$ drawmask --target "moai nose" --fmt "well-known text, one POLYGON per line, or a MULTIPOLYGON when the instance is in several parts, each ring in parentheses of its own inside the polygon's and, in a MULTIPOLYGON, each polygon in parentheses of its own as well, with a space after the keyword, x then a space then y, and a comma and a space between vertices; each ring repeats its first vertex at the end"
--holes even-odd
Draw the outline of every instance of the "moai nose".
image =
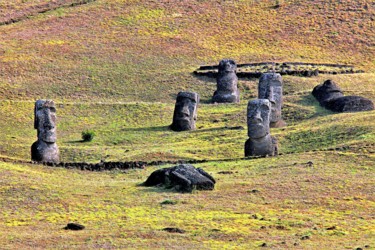
POLYGON ((256 111, 255 118, 257 121, 262 122, 263 120, 261 116, 261 112, 260 111, 256 111))
POLYGON ((55 127, 51 117, 51 112, 48 110, 46 110, 45 113, 45 118, 44 125, 43 123, 44 128, 49 129, 53 129, 55 127))
POLYGON ((274 97, 274 92, 272 87, 271 86, 269 93, 269 100, 271 103, 272 104, 276 104, 276 101, 274 97))
POLYGON ((190 111, 188 105, 184 105, 182 111, 182 113, 188 116, 190 116, 190 111))

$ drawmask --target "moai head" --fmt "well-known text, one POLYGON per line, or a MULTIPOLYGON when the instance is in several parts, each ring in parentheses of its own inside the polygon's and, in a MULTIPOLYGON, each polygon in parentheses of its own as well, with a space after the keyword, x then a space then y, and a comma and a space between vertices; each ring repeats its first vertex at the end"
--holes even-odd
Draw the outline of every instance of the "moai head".
POLYGON ((55 143, 57 139, 56 132, 56 110, 54 102, 51 100, 37 100, 35 104, 35 108, 34 112, 35 118, 34 123, 34 127, 37 131, 38 139, 47 143, 55 143))
POLYGON ((273 123, 277 122, 281 120, 282 97, 282 78, 280 74, 276 73, 264 73, 260 78, 258 88, 258 98, 261 99, 267 99, 269 100, 271 105, 271 109, 270 122, 273 123))
POLYGON ((236 62, 230 59, 224 59, 219 62, 218 69, 219 74, 222 73, 229 73, 231 72, 236 73, 237 67, 236 62))
POLYGON ((199 102, 199 94, 192 92, 179 92, 177 96, 174 113, 173 120, 171 127, 172 130, 176 131, 180 131, 193 130, 196 128, 195 124, 197 117, 197 106, 199 102))
POLYGON ((228 59, 224 59, 220 61, 218 68, 217 85, 217 89, 214 94, 213 98, 213 102, 224 103, 228 103, 239 102, 239 92, 237 86, 238 82, 238 78, 236 74, 237 67, 236 63, 232 60, 228 59))
POLYGON ((332 100, 343 96, 343 92, 342 91, 338 86, 338 85, 331 80, 327 80, 322 84, 320 84, 313 88, 312 94, 319 102, 323 107, 326 103, 327 103, 332 100))
POLYGON ((249 101, 247 111, 248 136, 252 139, 258 139, 266 136, 269 134, 270 128, 269 123, 270 125, 271 102, 267 99, 257 99, 249 101))

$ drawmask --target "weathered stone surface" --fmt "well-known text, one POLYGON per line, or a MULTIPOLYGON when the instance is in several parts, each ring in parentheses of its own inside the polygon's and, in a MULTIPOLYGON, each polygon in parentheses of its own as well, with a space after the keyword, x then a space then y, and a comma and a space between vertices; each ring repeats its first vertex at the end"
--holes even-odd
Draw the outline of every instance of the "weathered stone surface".
POLYGON ((56 132, 56 110, 54 102, 51 100, 37 100, 35 104, 34 114, 35 116, 34 124, 34 128, 37 129, 37 134, 38 140, 32 144, 31 149, 31 158, 33 161, 44 162, 50 162, 55 163, 59 162, 59 151, 58 147, 56 143, 57 139, 56 132))
POLYGON ((179 92, 177 96, 176 101, 173 118, 173 121, 170 128, 175 131, 183 131, 194 130, 196 129, 197 111, 199 100, 199 95, 194 92, 179 92))
POLYGON ((238 78, 236 74, 237 67, 236 63, 232 60, 228 59, 224 59, 220 61, 218 68, 217 83, 217 89, 214 93, 212 101, 218 103, 238 103, 240 100, 239 95, 239 91, 237 87, 238 83, 238 78))
POLYGON ((175 188, 175 190, 182 192, 190 192, 195 189, 200 190, 213 190, 216 180, 201 168, 196 168, 189 164, 182 164, 169 168, 165 168, 154 171, 143 184, 145 186, 163 186, 167 188, 175 188))
POLYGON ((282 120, 281 112, 282 113, 283 94, 282 92, 283 84, 281 75, 277 73, 263 73, 259 80, 258 89, 258 99, 268 99, 271 104, 270 127, 282 127, 287 124, 282 120))
POLYGON ((327 103, 325 107, 330 110, 337 112, 354 112, 367 111, 374 110, 374 103, 370 100, 366 98, 359 96, 344 96, 333 100, 327 103))
POLYGON ((268 99, 256 99, 248 102, 248 106, 247 115, 248 133, 249 139, 245 143, 245 156, 273 156, 278 154, 277 140, 270 135, 270 124, 271 104, 268 99))
POLYGON ((338 85, 331 80, 328 80, 321 84, 313 88, 312 95, 319 101, 320 105, 332 111, 339 112, 356 112, 374 110, 374 105, 372 101, 366 98, 359 96, 344 96, 343 92, 338 86, 338 85))

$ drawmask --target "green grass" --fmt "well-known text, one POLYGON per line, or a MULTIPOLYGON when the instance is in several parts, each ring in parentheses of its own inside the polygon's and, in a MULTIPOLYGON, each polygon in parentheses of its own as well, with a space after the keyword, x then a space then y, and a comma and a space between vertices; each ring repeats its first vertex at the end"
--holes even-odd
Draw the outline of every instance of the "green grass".
POLYGON ((60 169, 55 169, 39 166, 2 163, 1 169, 2 175, 7 177, 2 183, 2 230, 8 230, 0 238, 5 243, 4 247, 48 247, 53 241, 54 247, 63 248, 69 241, 72 247, 81 247, 160 248, 171 246, 178 248, 218 248, 222 245, 231 248, 247 249, 256 247, 264 242, 273 247, 290 248, 296 243, 303 248, 353 248, 357 246, 373 245, 374 223, 371 213, 374 207, 372 187, 373 170, 370 165, 356 163, 358 161, 365 162, 367 157, 359 155, 346 156, 336 152, 327 152, 318 154, 310 153, 282 156, 277 158, 198 164, 214 176, 218 182, 214 191, 202 191, 191 194, 180 194, 155 188, 137 187, 157 167, 151 167, 141 171, 134 170, 127 173, 109 172, 97 173, 60 169), (70 221, 75 221, 85 225, 86 229, 81 232, 68 232, 62 229, 70 221), (160 230, 166 227, 177 227, 188 231, 182 235, 169 234, 160 230), (222 175, 217 172, 229 169, 234 174, 222 175), (167 200, 173 200, 175 205, 161 205, 167 200), (310 240, 300 240, 304 235, 310 235, 310 240), (307 161, 314 161, 312 166, 306 165, 307 161), (12 212, 12 207, 18 207, 17 211, 12 212), (338 167, 345 164, 345 168, 338 167), (334 230, 327 229, 334 226, 334 230))
MULTIPOLYGON (((373 196, 375 155, 375 112, 335 114, 322 108, 311 94, 312 88, 328 79, 334 80, 347 95, 359 95, 375 100, 375 67, 373 43, 373 5, 370 0, 350 1, 280 1, 279 8, 274 8, 275 1, 183 1, 178 4, 166 1, 97 0, 84 5, 62 8, 35 15, 14 24, 0 26, 0 141, 0 244, 3 249, 100 248, 160 249, 254 249, 264 244, 273 249, 375 249, 375 201, 373 196), (283 118, 289 126, 270 130, 278 138, 280 155, 272 158, 244 159, 244 144, 247 138, 246 107, 248 101, 257 97, 257 79, 239 79, 241 102, 237 104, 209 104, 216 87, 215 79, 194 76, 192 72, 200 66, 217 64, 222 58, 232 58, 238 63, 274 61, 351 64, 367 73, 348 75, 321 75, 309 78, 285 76, 283 118), (16 163, 30 160, 30 146, 36 139, 33 117, 34 101, 49 98, 56 102, 58 143, 62 161, 112 161, 209 160, 194 166, 205 168, 217 181, 214 191, 195 191, 191 194, 180 194, 169 190, 139 186, 155 169, 172 165, 152 166, 137 170, 102 172, 92 172, 16 163), (197 130, 188 132, 173 132, 167 127, 171 124, 176 94, 185 90, 198 92, 201 99, 198 110, 197 130), (78 222, 86 226, 86 230, 74 232, 62 229, 69 222, 78 222), (95 140, 82 143, 81 131, 96 131, 95 140), (169 233, 162 230, 167 227, 175 227, 185 230, 185 234, 169 233)), ((12 1, 0 3, 0 20, 31 11, 48 1, 12 1)))

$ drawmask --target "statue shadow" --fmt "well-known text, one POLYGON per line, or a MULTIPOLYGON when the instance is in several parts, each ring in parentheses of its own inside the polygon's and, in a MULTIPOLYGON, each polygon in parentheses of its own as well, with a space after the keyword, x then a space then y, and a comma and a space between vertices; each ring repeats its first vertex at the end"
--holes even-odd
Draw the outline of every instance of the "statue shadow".
POLYGON ((70 141, 66 141, 66 143, 70 143, 75 144, 84 143, 87 141, 81 140, 74 140, 70 141))
POLYGON ((301 100, 297 101, 296 103, 302 106, 307 107, 313 107, 316 113, 316 116, 324 116, 328 115, 335 114, 335 112, 329 110, 321 106, 314 96, 310 93, 308 94, 304 94, 306 95, 302 96, 301 100))
POLYGON ((197 130, 189 131, 192 133, 211 132, 215 131, 232 130, 244 130, 245 128, 241 126, 226 126, 222 127, 216 127, 212 128, 200 129, 198 128, 197 130))
POLYGON ((171 131, 169 127, 171 125, 166 125, 168 126, 156 126, 146 127, 130 128, 124 128, 120 130, 123 131, 130 131, 128 132, 132 131, 136 132, 141 131, 171 131))
POLYGON ((138 188, 142 188, 141 192, 148 193, 181 193, 171 188, 166 188, 162 186, 152 186, 150 187, 144 186, 141 184, 137 185, 138 188))

